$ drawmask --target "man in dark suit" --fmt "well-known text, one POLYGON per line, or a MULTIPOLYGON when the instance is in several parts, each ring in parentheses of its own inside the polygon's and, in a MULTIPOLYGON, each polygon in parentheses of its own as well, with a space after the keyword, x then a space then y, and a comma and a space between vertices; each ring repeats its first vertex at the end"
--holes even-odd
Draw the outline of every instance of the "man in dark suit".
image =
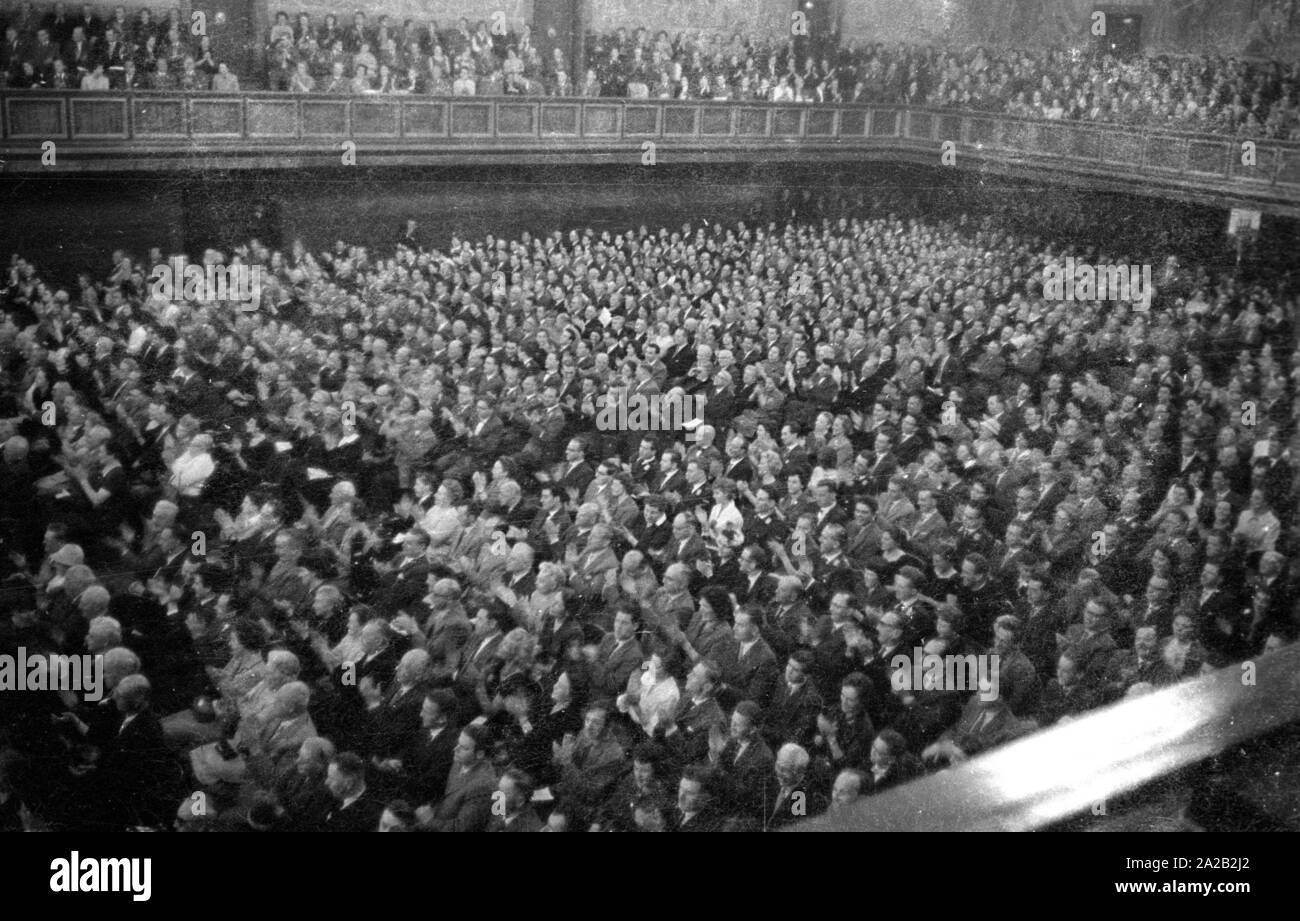
POLYGON ((613 621, 613 631, 605 637, 595 652, 592 668, 592 693, 597 698, 615 699, 626 690, 629 678, 642 664, 645 655, 635 636, 643 623, 639 608, 634 603, 624 603, 616 609, 613 621))
POLYGON ((523 411, 528 422, 529 438, 522 450, 515 456, 515 460, 530 469, 535 469, 556 459, 567 421, 556 386, 548 385, 542 389, 542 406, 523 411))
POLYGON ((952 355, 947 340, 937 338, 934 349, 935 356, 926 374, 927 390, 936 397, 942 398, 954 387, 959 385, 960 364, 952 355))
POLYGON ((657 450, 657 444, 654 438, 648 435, 643 435, 638 443, 637 453, 630 463, 630 474, 633 481, 637 486, 648 488, 656 478, 660 460, 657 450))
MULTIPOLYGON (((1254 651, 1249 648, 1248 637, 1249 629, 1248 616, 1242 603, 1224 588, 1220 565, 1208 561, 1202 566, 1201 590, 1196 603, 1195 621, 1199 624, 1202 644, 1210 651, 1219 653, 1232 661, 1247 657, 1254 651)), ((1169 621, 1171 629, 1172 615, 1169 621)))
POLYGON ((130 51, 118 31, 110 28, 106 32, 105 39, 96 50, 96 60, 104 66, 105 73, 110 77, 113 89, 118 87, 125 70, 125 64, 130 56, 130 51))
POLYGON ((565 458, 556 473, 556 481, 567 495, 581 498, 596 475, 586 459, 586 447, 582 441, 575 438, 568 442, 565 449, 565 458))
POLYGON ((735 418, 737 410, 737 401, 730 373, 726 371, 718 371, 709 386, 699 393, 699 398, 704 400, 703 417, 705 422, 720 431, 725 431, 735 418))
POLYGON ((833 483, 823 480, 813 489, 816 506, 814 522, 814 536, 820 536, 824 529, 831 525, 846 525, 848 521, 848 516, 838 504, 838 497, 833 483))
POLYGON ((420 726, 398 758, 380 763, 381 770, 395 775, 396 785, 405 799, 412 804, 433 804, 439 802, 445 794, 458 734, 457 700, 454 691, 440 687, 424 694, 419 715, 420 726))
POLYGON ((784 543, 789 534, 789 526, 778 510, 773 491, 767 487, 761 486, 751 491, 743 491, 753 504, 753 509, 745 513, 743 530, 747 543, 756 546, 767 547, 772 540, 784 543))
POLYGON ((668 500, 660 496, 648 496, 645 502, 643 513, 622 536, 629 543, 651 560, 658 571, 663 572, 668 546, 673 538, 673 520, 666 512, 669 505, 668 500))
POLYGON ((370 755, 376 764, 399 753, 407 744, 420 725, 420 714, 424 697, 430 662, 429 654, 423 648, 407 650, 397 664, 392 683, 380 693, 377 705, 368 707, 365 719, 364 752, 370 755))
POLYGON ((691 567, 697 560, 708 557, 707 548, 703 540, 697 532, 694 519, 685 512, 680 512, 674 517, 672 527, 672 537, 666 546, 663 561, 665 566, 680 562, 691 567))
POLYGON ((788 477, 792 475, 805 476, 811 468, 805 442, 800 425, 795 421, 790 421, 783 425, 780 434, 781 445, 780 454, 782 462, 781 477, 788 477))
POLYGON ((713 489, 708 479, 703 461, 694 460, 687 463, 684 475, 686 483, 685 489, 681 493, 681 503, 678 508, 692 513, 701 509, 707 512, 713 501, 713 489))
POLYGON ((384 809, 384 804, 367 785, 365 774, 365 763, 360 756, 350 752, 343 752, 335 756, 329 766, 325 782, 327 788, 337 802, 326 816, 325 830, 331 832, 373 832, 378 830, 379 819, 384 809))
POLYGON ((1127 645, 1132 639, 1134 631, 1144 627, 1153 627, 1161 639, 1171 634, 1174 614, 1173 595, 1169 580, 1156 574, 1149 578, 1146 586, 1143 604, 1131 611, 1130 615, 1117 631, 1117 641, 1127 645))
POLYGON ((917 418, 909 414, 904 416, 900 424, 900 437, 894 452, 901 466, 906 467, 919 460, 921 453, 929 448, 929 442, 925 433, 921 430, 917 418))
POLYGON ((360 640, 362 655, 354 661, 342 663, 334 673, 334 680, 343 697, 346 713, 344 717, 351 731, 358 732, 357 736, 349 738, 349 742, 356 740, 359 746, 367 706, 366 695, 383 694, 393 680, 401 653, 392 643, 393 631, 380 617, 367 622, 361 631, 360 640))
POLYGON ((1057 505, 1068 496, 1068 489, 1061 479, 1059 461, 1046 461, 1039 465, 1039 484, 1033 512, 1035 516, 1050 521, 1057 505))
POLYGON ((1101 705, 1103 701, 1101 690, 1097 683, 1087 679, 1071 654, 1067 652, 1059 656, 1055 671, 1055 676, 1044 688, 1036 721, 1043 727, 1051 726, 1064 716, 1077 716, 1101 705))
POLYGON ((88 72, 93 65, 92 61, 91 42, 80 26, 73 29, 72 36, 62 45, 62 57, 69 72, 78 78, 88 72))
POLYGON ((974 693, 970 697, 956 724, 923 752, 922 757, 928 761, 946 760, 950 763, 956 763, 1032 731, 1038 726, 1034 721, 1017 719, 1005 700, 998 696, 989 699, 982 693, 974 693))
POLYGON ((86 3, 81 6, 81 13, 76 22, 76 27, 82 29, 88 42, 102 37, 104 33, 104 23, 95 13, 93 5, 86 3))
POLYGON ((762 546, 750 545, 740 552, 738 562, 740 577, 735 586, 735 596, 738 604, 752 603, 766 605, 776 595, 777 579, 768 570, 769 558, 766 550, 762 546))
POLYGON ((485 831, 499 833, 527 833, 541 831, 542 824, 531 804, 534 786, 530 777, 519 768, 507 768, 501 777, 494 795, 494 809, 485 831))
POLYGON ((493 795, 497 789, 497 776, 489 758, 491 747, 489 733, 485 727, 470 725, 460 731, 454 751, 453 763, 444 797, 433 807, 422 806, 417 811, 417 817, 422 827, 433 831, 450 832, 480 832, 485 831, 492 816, 493 795))
POLYGON ((892 449, 893 440, 890 433, 881 430, 875 437, 871 463, 866 474, 870 484, 870 494, 878 495, 885 492, 891 479, 899 469, 899 461, 892 449))
POLYGON ((717 832, 722 825, 723 817, 717 805, 722 784, 718 772, 712 768, 699 765, 688 765, 683 772, 678 786, 677 807, 673 817, 672 830, 678 832, 717 832))
POLYGON ((462 651, 460 659, 460 670, 472 672, 476 676, 482 673, 492 661, 493 655, 507 632, 514 627, 513 618, 509 611, 496 606, 482 605, 474 613, 473 621, 474 631, 462 651))
POLYGON ((1283 633, 1295 630, 1297 616, 1293 590, 1287 584, 1283 576, 1285 557, 1277 551, 1267 551, 1260 557, 1257 574, 1252 578, 1248 591, 1251 621, 1247 635, 1251 650, 1261 650, 1270 633, 1283 633))
POLYGON ((650 492, 660 495, 675 494, 679 497, 687 491, 688 485, 681 467, 681 455, 675 451, 666 451, 661 455, 658 472, 650 478, 648 484, 650 492))
POLYGON ((1155 628, 1143 627, 1136 631, 1132 650, 1119 651, 1110 660, 1108 674, 1104 676, 1106 697, 1111 700, 1119 700, 1135 684, 1141 683, 1159 686, 1175 683, 1179 678, 1161 657, 1155 628))
POLYGON ((528 530, 529 544, 535 548, 542 560, 557 560, 563 557, 563 538, 572 526, 572 521, 563 506, 563 489, 558 485, 546 484, 539 491, 539 509, 528 530))
POLYGON ((685 378, 696 361, 696 353, 689 343, 686 330, 682 327, 678 327, 674 332, 674 339, 673 343, 662 356, 663 363, 667 370, 667 381, 670 386, 685 378))
POLYGON ((709 735, 716 728, 725 728, 726 717, 716 699, 722 680, 722 673, 717 664, 706 658, 695 663, 685 679, 683 695, 679 703, 675 719, 678 732, 684 738, 678 746, 687 763, 698 763, 707 759, 709 735))
POLYGON ((735 615, 733 634, 739 647, 735 664, 724 676, 725 688, 720 698, 724 705, 731 704, 744 700, 754 701, 760 707, 768 706, 779 679, 779 669, 775 654, 761 635, 760 628, 761 614, 758 608, 751 606, 739 609, 735 615))
POLYGON ((40 22, 40 27, 48 32, 55 41, 61 43, 70 38, 75 24, 74 19, 67 14, 64 2, 56 2, 50 12, 43 16, 40 22))
POLYGON ((20 70, 22 62, 26 56, 27 42, 13 27, 5 28, 3 41, 0 45, 0 74, 6 74, 12 77, 20 70))
POLYGON ((809 778, 811 759, 806 747, 793 743, 786 743, 777 750, 774 767, 776 794, 768 797, 763 826, 765 831, 775 830, 798 821, 804 817, 823 814, 829 805, 829 800, 823 789, 825 783, 817 783, 815 778, 809 778))
POLYGON ((414 529, 404 534, 401 555, 391 563, 377 565, 382 574, 374 605, 381 611, 390 615, 419 602, 426 594, 429 566, 426 556, 429 542, 428 534, 418 529, 414 529))
POLYGON ((455 415, 446 417, 456 433, 449 451, 444 453, 436 465, 443 474, 455 478, 465 478, 477 471, 490 468, 499 456, 507 434, 504 424, 494 410, 493 402, 481 396, 474 404, 475 419, 463 424, 455 415))
POLYGON ((123 719, 112 740, 106 745, 98 771, 100 788, 107 821, 119 830, 138 825, 159 826, 169 822, 179 794, 180 773, 166 741, 160 720, 150 707, 151 685, 143 675, 135 674, 122 678, 113 691, 113 699, 123 719))
POLYGON ((805 649, 797 649, 790 655, 785 668, 784 679, 778 683, 770 705, 764 713, 763 734, 771 748, 779 749, 783 743, 792 742, 805 747, 810 744, 816 729, 816 715, 822 711, 823 701, 811 677, 814 665, 814 653, 805 649))
POLYGON ((709 742, 709 762, 719 772, 727 791, 728 811, 760 821, 764 818, 768 789, 773 783, 774 756, 758 729, 762 718, 762 708, 752 700, 744 700, 736 705, 731 717, 728 737, 724 738, 720 731, 715 730, 709 742))
POLYGON ((747 445, 743 436, 737 435, 728 441, 726 447, 726 455, 723 462, 723 477, 738 483, 751 481, 754 476, 754 469, 747 456, 747 445))

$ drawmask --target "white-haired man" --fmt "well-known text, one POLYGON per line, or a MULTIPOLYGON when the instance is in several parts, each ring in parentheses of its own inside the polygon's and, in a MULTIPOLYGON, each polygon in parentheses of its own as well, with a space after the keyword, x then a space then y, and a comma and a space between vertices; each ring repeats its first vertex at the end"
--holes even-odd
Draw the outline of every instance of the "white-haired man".
POLYGON ((809 783, 810 756, 807 750, 795 743, 786 743, 780 747, 775 758, 774 769, 777 790, 768 802, 768 809, 764 819, 764 830, 774 830, 798 821, 806 817, 818 815, 825 811, 828 805, 825 796, 819 789, 825 784, 809 783))

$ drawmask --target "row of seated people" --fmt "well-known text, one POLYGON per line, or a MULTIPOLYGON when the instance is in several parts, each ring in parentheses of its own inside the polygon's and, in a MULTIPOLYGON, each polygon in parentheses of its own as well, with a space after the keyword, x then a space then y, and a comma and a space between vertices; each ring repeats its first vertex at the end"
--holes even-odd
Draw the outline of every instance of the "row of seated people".
MULTIPOLYGON (((266 86, 281 91, 420 93, 439 95, 491 95, 504 94, 858 103, 898 103, 969 109, 1053 120, 1085 120, 1286 139, 1300 137, 1300 65, 1204 56, 1150 56, 1125 59, 1060 50, 1034 51, 843 42, 834 34, 805 41, 784 37, 650 32, 642 27, 586 36, 588 70, 577 74, 554 33, 535 36, 528 25, 460 19, 454 27, 357 13, 346 27, 331 13, 317 26, 309 14, 280 12, 267 33, 266 86)), ((65 14, 60 3, 42 17, 27 3, 3 28, 0 71, 10 86, 60 88, 101 88, 105 76, 111 88, 236 89, 238 77, 214 58, 208 34, 193 36, 174 10, 158 24, 146 8, 130 20, 121 6, 105 22, 87 4, 80 16, 65 14)))

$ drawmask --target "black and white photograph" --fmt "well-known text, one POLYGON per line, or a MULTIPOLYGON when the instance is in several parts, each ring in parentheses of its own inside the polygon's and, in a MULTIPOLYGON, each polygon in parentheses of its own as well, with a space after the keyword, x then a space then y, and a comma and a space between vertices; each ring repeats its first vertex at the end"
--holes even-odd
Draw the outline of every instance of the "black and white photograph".
POLYGON ((217 0, 113 4, 0 0, 0 829, 54 850, 24 887, 148 900, 164 871, 113 857, 114 841, 184 860, 196 832, 296 833, 306 856, 340 833, 1039 832, 1113 852, 1087 876, 1098 893, 1251 894, 1260 832, 1300 831, 1300 5, 1298 0, 217 0), (1156 832, 1241 832, 1207 847, 1151 836, 1156 832))

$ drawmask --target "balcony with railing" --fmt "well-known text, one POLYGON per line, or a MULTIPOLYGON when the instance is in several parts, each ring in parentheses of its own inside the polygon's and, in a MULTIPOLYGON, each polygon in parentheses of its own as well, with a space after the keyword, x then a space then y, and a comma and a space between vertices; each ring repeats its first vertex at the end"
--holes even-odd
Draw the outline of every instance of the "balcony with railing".
POLYGON ((795 105, 775 103, 567 98, 285 95, 277 93, 216 94, 13 91, 0 94, 0 154, 7 172, 97 171, 338 165, 343 141, 354 142, 359 165, 409 165, 471 163, 640 163, 645 141, 656 145, 656 162, 775 160, 841 161, 900 159, 939 165, 945 142, 952 142, 957 166, 1042 174, 1066 173, 1162 191, 1180 191, 1300 214, 1300 144, 1256 139, 1250 152, 1241 138, 1097 123, 1042 121, 989 113, 880 105, 795 105), (44 141, 56 142, 53 165, 41 157, 44 141))

